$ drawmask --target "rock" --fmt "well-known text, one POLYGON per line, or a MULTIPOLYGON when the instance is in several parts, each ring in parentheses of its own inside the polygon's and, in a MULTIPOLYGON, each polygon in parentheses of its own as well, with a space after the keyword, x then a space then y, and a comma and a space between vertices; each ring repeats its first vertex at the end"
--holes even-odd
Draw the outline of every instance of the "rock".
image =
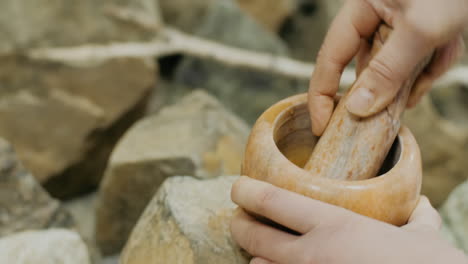
MULTIPOLYGON (((105 12, 110 5, 116 6, 116 1, 110 0, 72 0, 68 1, 52 0, 39 0, 32 2, 25 0, 2 0, 0 4, 1 11, 0 16, 0 55, 6 54, 32 47, 68 46, 73 45, 80 45, 90 43, 107 43, 111 41, 134 41, 138 39, 151 39, 154 35, 141 28, 116 19, 105 12), (76 33, 79 28, 79 34, 76 33)), ((118 7, 134 10, 144 14, 146 18, 155 23, 161 23, 161 17, 155 1, 151 0, 118 0, 118 7)))
MULTIPOLYGON (((182 30, 188 32, 193 33, 197 31, 197 27, 201 18, 207 16, 212 6, 217 3, 217 0, 159 0, 159 4, 161 8, 161 12, 165 22, 182 30)), ((276 1, 273 6, 269 0, 228 0, 231 2, 238 5, 243 10, 251 16, 260 24, 266 28, 274 32, 278 31, 281 25, 287 17, 289 15, 293 12, 295 0, 284 0, 276 1)))
POLYGON ((468 195, 467 197, 468 189, 468 181, 467 181, 460 185, 452 192, 440 211, 444 224, 446 237, 450 239, 457 246, 462 249, 468 254, 468 195))
POLYGON ((272 31, 277 32, 288 16, 294 11, 295 5, 296 0, 285 0, 275 1, 274 5, 270 0, 237 0, 240 7, 246 12, 252 16, 261 24, 272 31))
MULTIPOLYGON (((435 89, 429 97, 425 97, 423 101, 414 108, 406 111, 403 122, 411 129, 421 149, 424 173, 422 191, 422 193, 428 196, 434 206, 440 206, 454 188, 468 178, 468 165, 465 158, 468 154, 466 147, 468 143, 468 130, 462 123, 451 120, 448 116, 441 115, 440 106, 436 107, 435 102, 443 98, 433 99, 437 92, 435 89)), ((456 100, 451 100, 447 99, 445 104, 455 104, 456 100)), ((464 108, 463 104, 459 104, 459 110, 464 108)), ((454 88, 445 88, 449 90, 454 88)))
POLYGON ((192 33, 196 28, 199 22, 200 18, 203 18, 206 14, 209 7, 218 0, 158 0, 161 9, 161 13, 163 18, 166 23, 187 32, 192 33))
POLYGON ((188 264, 203 263, 225 263, 229 264, 249 262, 248 258, 235 244, 230 237, 229 226, 230 220, 233 210, 236 206, 230 201, 230 189, 237 176, 228 176, 209 180, 199 180, 189 177, 173 177, 165 181, 146 209, 132 233, 130 238, 126 245, 121 258, 121 264, 137 264, 184 263, 188 264))
MULTIPOLYGON (((72 218, 61 205, 57 200, 51 198, 35 179, 17 160, 11 146, 4 140, 0 138, 0 233, 0 237, 12 234, 18 232, 31 229, 43 229, 60 227, 69 228, 74 227, 74 222, 72 218)), ((0 263, 10 263, 4 262, 0 261, 0 263)))
MULTIPOLYGON (((290 95, 307 91, 308 83, 276 76, 272 74, 266 74, 244 69, 231 68, 221 64, 206 60, 188 57, 184 59, 176 70, 174 78, 176 84, 189 87, 189 91, 195 87, 206 89, 210 93, 218 97, 221 101, 225 105, 250 123, 254 122, 263 111, 274 103, 290 95)), ((255 21, 240 10, 238 6, 227 0, 220 0, 212 5, 208 14, 202 21, 196 34, 202 37, 240 48, 286 56, 288 52, 286 47, 279 38, 262 27, 255 21)))
POLYGON ((97 199, 97 193, 92 193, 85 196, 77 198, 73 200, 67 201, 63 204, 64 208, 69 212, 75 221, 77 229, 85 241, 89 241, 94 243, 95 239, 95 215, 97 199))
MULTIPOLYGON (((39 0, 32 3, 25 0, 4 0, 0 4, 0 52, 3 56, 0 65, 0 134, 14 145, 21 160, 46 187, 54 196, 65 198, 88 191, 96 186, 104 170, 109 153, 119 137, 143 112, 147 97, 155 83, 156 67, 152 60, 134 59, 117 59, 98 64, 91 64, 75 67, 59 64, 25 59, 21 54, 24 49, 38 47, 47 47, 102 43, 114 41, 133 41, 150 39, 152 34, 134 25, 120 21, 106 14, 105 9, 116 1, 86 0, 59 1, 39 0)), ((152 0, 122 0, 120 6, 145 12, 154 21, 158 20, 157 10, 152 0)))
POLYGON ((100 264, 119 264, 120 255, 114 255, 116 256, 112 256, 104 258, 100 264))
POLYGON ((45 231, 31 231, 23 232, 8 236, 0 239, 0 263, 17 264, 29 264, 36 263, 40 264, 44 263, 51 264, 90 264, 89 256, 85 245, 77 233, 68 230, 58 229, 52 229, 45 231))
POLYGON ((342 4, 343 0, 296 0, 296 6, 295 11, 284 24, 280 33, 282 37, 286 42, 291 51, 291 56, 297 59, 305 61, 315 61, 316 57, 324 39, 330 24, 342 4))
POLYGON ((182 99, 177 104, 164 108, 159 114, 150 116, 140 121, 129 130, 119 143, 113 153, 100 189, 97 213, 96 233, 98 245, 105 255, 116 253, 122 248, 132 229, 145 207, 164 180, 170 176, 181 175, 190 175, 200 178, 210 178, 227 174, 239 174, 241 162, 247 137, 249 132, 246 124, 228 111, 217 101, 212 97, 201 91, 197 91, 182 99))

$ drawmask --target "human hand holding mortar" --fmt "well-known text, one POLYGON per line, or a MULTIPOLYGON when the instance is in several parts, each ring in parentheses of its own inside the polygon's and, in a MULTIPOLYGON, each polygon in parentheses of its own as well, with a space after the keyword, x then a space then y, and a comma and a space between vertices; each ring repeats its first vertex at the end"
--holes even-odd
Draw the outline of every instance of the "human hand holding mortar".
MULTIPOLYGON (((306 94, 288 98, 272 106, 258 119, 249 138, 242 170, 242 174, 293 192, 282 192, 268 184, 247 185, 248 178, 243 178, 234 185, 232 193, 233 200, 243 208, 235 217, 239 220, 232 226, 234 238, 256 258, 250 263, 276 263, 267 259, 284 259, 283 263, 316 263, 317 256, 327 255, 312 249, 328 241, 342 241, 344 249, 360 247, 346 244, 349 238, 330 240, 330 228, 350 228, 354 230, 336 230, 336 234, 349 234, 358 242, 359 238, 368 239, 373 237, 372 233, 391 237, 402 230, 419 232, 423 230, 432 238, 436 236, 436 231, 440 225, 440 218, 425 196, 420 199, 422 173, 420 152, 414 137, 406 127, 400 127, 399 118, 406 106, 412 88, 417 78, 431 58, 426 58, 412 73, 411 77, 402 86, 394 100, 385 109, 366 118, 359 118, 348 111, 345 105, 355 86, 338 102, 326 130, 320 138, 312 135, 306 94), (305 244, 310 245, 310 249, 299 249, 305 252, 314 251, 310 254, 301 254, 293 249, 305 244), (373 218, 393 225, 382 228, 381 224, 366 217, 373 218), (262 240, 280 242, 271 244, 266 248, 262 240), (301 219, 296 218, 300 210, 306 212, 301 219), (235 230, 253 230, 243 235, 235 230), (272 232, 279 227, 283 232, 272 232), (316 212, 320 219, 309 213, 316 212), (322 202, 339 206, 331 207, 322 202), (263 223, 256 221, 267 218, 263 223), (254 196, 257 202, 252 203, 254 196)), ((375 35, 371 54, 376 54, 391 32, 387 26, 381 26, 375 35)), ((363 255, 356 249, 356 259, 372 259, 373 252, 382 252, 381 247, 387 247, 378 241, 364 241, 370 256, 363 255)), ((409 235, 406 243, 399 243, 398 247, 405 247, 418 242, 409 235)), ((445 243, 429 243, 434 249, 449 248, 445 243)), ((390 251, 394 246, 392 239, 388 239, 390 251)), ((459 259, 464 259, 463 254, 458 254, 459 259)), ((363 63, 358 68, 363 69, 363 63)))
MULTIPOLYGON (((400 126, 399 118, 406 106, 412 88, 418 75, 429 61, 428 57, 414 71, 412 77, 405 82, 392 103, 381 112, 366 118, 360 118, 350 113, 345 106, 349 94, 353 92, 355 86, 340 100, 323 135, 319 138, 312 135, 307 106, 307 95, 301 95, 290 97, 272 106, 259 118, 252 131, 247 146, 242 170, 242 174, 306 196, 345 208, 360 214, 396 225, 404 225, 417 204, 421 187, 422 173, 420 153, 417 143, 408 128, 400 126), (378 176, 379 170, 382 174, 378 176)), ((391 33, 391 29, 383 24, 376 33, 372 45, 372 54, 376 54, 391 33)))

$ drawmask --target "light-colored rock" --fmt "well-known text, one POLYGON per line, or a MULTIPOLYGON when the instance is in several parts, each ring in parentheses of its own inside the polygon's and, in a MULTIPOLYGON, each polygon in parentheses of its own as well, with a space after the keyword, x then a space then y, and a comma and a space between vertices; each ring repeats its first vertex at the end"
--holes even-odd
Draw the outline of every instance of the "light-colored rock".
POLYGON ((190 175, 200 178, 209 178, 229 174, 239 174, 245 145, 249 131, 245 123, 228 111, 215 99, 202 91, 197 91, 182 99, 177 104, 164 108, 159 114, 148 117, 140 121, 130 129, 119 143, 113 153, 100 190, 100 197, 98 202, 96 230, 97 234, 97 241, 103 253, 107 255, 117 253, 123 246, 132 229, 145 207, 164 180, 170 176, 181 175, 190 175))
MULTIPOLYGON (((36 180, 17 160, 12 147, 4 140, 0 138, 0 237, 22 231, 32 229, 44 229, 58 227, 62 227, 69 228, 74 226, 74 222, 72 218, 61 205, 59 201, 52 199, 36 180)), ((9 263, 5 262, 0 261, 0 263, 9 263)))
POLYGON ((273 4, 271 0, 237 0, 240 7, 246 12, 255 18, 256 20, 267 28, 274 32, 278 31, 288 16, 294 11, 296 0, 277 0, 273 4))
MULTIPOLYGON (((174 79, 175 83, 193 89, 197 87, 202 88, 214 95, 225 105, 250 123, 254 122, 263 111, 274 103, 290 95, 307 91, 307 83, 276 76, 272 74, 266 74, 244 69, 233 68, 207 60, 191 58, 189 57, 184 59, 176 70, 174 79)), ((229 45, 245 49, 287 56, 288 52, 283 42, 275 35, 261 26, 250 17, 246 15, 232 1, 220 0, 211 6, 207 16, 201 22, 196 34, 202 37, 210 39, 229 45)))
POLYGON ((92 193, 85 196, 68 201, 63 204, 64 208, 69 212, 75 221, 77 229, 82 237, 86 241, 95 241, 95 215, 97 199, 97 193, 92 193))
POLYGON ((90 259, 85 245, 78 234, 69 230, 57 229, 52 229, 45 231, 27 231, 4 237, 0 239, 0 263, 11 264, 90 264, 90 259))
MULTIPOLYGON (((145 40, 151 38, 152 34, 135 25, 118 20, 108 15, 105 9, 116 2, 111 0, 74 0, 68 1, 50 0, 40 0, 32 2, 25 0, 5 0, 0 3, 0 52, 3 56, 0 62, 0 134, 14 145, 20 158, 28 169, 56 196, 62 197, 86 191, 96 186, 104 169, 106 160, 112 147, 119 137, 140 115, 143 110, 146 98, 154 86, 156 68, 152 60, 134 59, 118 59, 99 64, 92 64, 74 67, 59 64, 28 60, 21 56, 21 52, 26 48, 65 46, 100 43, 115 41, 145 40)), ((119 1, 119 6, 145 13, 150 20, 158 21, 157 9, 152 0, 119 1)))
POLYGON ((134 230, 122 254, 121 264, 157 264, 161 263, 186 264, 199 264, 218 263, 235 264, 248 263, 248 258, 235 244, 230 235, 229 228, 230 219, 235 206, 230 199, 230 190, 233 182, 237 179, 236 175, 207 180, 198 180, 191 177, 172 177, 165 182, 146 209, 134 230))
POLYGON ((153 35, 143 29, 122 21, 117 20, 106 13, 106 9, 111 5, 132 9, 143 13, 147 19, 151 19, 155 23, 161 23, 157 2, 150 0, 123 0, 118 2, 111 0, 71 0, 67 1, 55 0, 37 0, 32 2, 27 0, 1 0, 0 5, 0 50, 1 55, 32 47, 47 47, 55 45, 61 46, 80 45, 88 43, 106 43, 110 41, 130 41, 138 39, 150 39, 153 35))
MULTIPOLYGON (((423 180, 422 193, 428 196, 434 206, 438 207, 442 204, 453 189, 468 178, 468 164, 465 159, 468 154, 466 147, 468 143, 468 131, 462 122, 452 120, 450 116, 442 116, 439 110, 444 108, 441 104, 455 104, 457 100, 444 100, 433 91, 430 97, 426 96, 422 102, 414 108, 406 111, 403 122, 410 128, 419 144, 422 156, 424 173, 423 180), (436 101, 439 105, 436 109, 436 101)), ((459 104, 459 109, 464 109, 463 104, 459 104)), ((443 88, 449 90, 455 88, 443 88)))
POLYGON ((440 212, 443 220, 445 232, 445 237, 452 241, 458 247, 468 253, 468 185, 468 181, 460 185, 451 193, 449 197, 441 209, 440 212))

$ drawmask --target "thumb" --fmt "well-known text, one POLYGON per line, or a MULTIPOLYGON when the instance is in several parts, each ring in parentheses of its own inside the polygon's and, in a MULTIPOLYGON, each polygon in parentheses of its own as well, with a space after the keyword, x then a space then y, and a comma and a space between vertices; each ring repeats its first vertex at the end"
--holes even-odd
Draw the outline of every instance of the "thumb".
POLYGON ((409 26, 399 25, 390 35, 388 39, 381 49, 369 63, 368 67, 361 74, 356 83, 356 88, 351 94, 346 104, 348 111, 358 116, 365 117, 369 116, 381 111, 392 102, 404 82, 409 79, 415 68, 423 59, 431 53, 433 46, 430 41, 421 34, 411 30, 409 26))

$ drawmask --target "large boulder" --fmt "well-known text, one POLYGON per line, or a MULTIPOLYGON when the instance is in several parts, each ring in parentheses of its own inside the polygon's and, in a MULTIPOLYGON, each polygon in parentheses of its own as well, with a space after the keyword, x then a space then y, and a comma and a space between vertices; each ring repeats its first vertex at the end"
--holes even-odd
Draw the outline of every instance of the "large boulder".
POLYGON ((468 188, 468 181, 460 185, 452 192, 440 211, 443 220, 445 232, 445 236, 450 239, 453 243, 461 249, 468 253, 468 188))
POLYGON ((101 186, 98 203, 96 228, 97 242, 103 253, 107 255, 117 253, 122 248, 132 229, 145 207, 164 180, 170 176, 181 175, 190 175, 200 178, 210 178, 227 174, 239 174, 241 162, 248 133, 248 128, 245 123, 228 111, 214 98, 201 91, 197 91, 180 100, 177 104, 164 108, 159 114, 150 116, 140 121, 129 130, 119 143, 111 156, 110 163, 101 186))
POLYGON ((466 147, 468 143, 468 127, 464 125, 468 122, 461 120, 468 115, 468 110, 462 100, 463 96, 464 90, 459 87, 451 87, 432 91, 430 95, 425 97, 422 102, 413 109, 406 111, 404 118, 404 123, 410 128, 419 144, 422 155, 424 174, 423 180, 422 193, 429 197, 434 206, 438 207, 442 204, 453 189, 468 178, 468 164, 465 159, 468 154, 466 147))
MULTIPOLYGON (((176 84, 182 87, 187 87, 188 91, 195 88, 203 88, 219 98, 225 105, 250 123, 253 123, 264 110, 278 101, 290 95, 296 94, 307 90, 308 83, 250 70, 234 68, 208 60, 186 57, 176 69, 174 79, 176 84)), ((231 1, 225 0, 220 0, 211 6, 207 14, 199 24, 196 35, 232 46, 262 52, 284 56, 288 55, 287 46, 273 33, 260 26, 254 19, 243 13, 237 5, 231 1)))
POLYGON ((41 264, 90 264, 90 258, 86 247, 78 234, 72 231, 61 229, 51 229, 44 231, 27 231, 11 235, 0 239, 0 263, 11 264, 30 264, 34 263, 41 264))
MULTIPOLYGON (((17 160, 11 146, 4 140, 0 138, 0 237, 12 234, 18 232, 31 229, 66 228, 74 227, 74 222, 72 218, 61 205, 59 201, 51 198, 35 179, 17 160)), ((5 262, 0 261, 0 263, 9 263, 5 262)))
MULTIPOLYGON (((86 0, 58 1, 39 0, 33 2, 22 0, 5 0, 0 3, 0 51, 1 57, 0 66, 0 134, 14 145, 20 158, 28 169, 56 196, 65 197, 91 189, 98 183, 110 151, 119 137, 143 112, 146 100, 155 83, 156 67, 152 60, 134 59, 117 59, 98 64, 86 64, 75 67, 60 64, 29 60, 22 56, 22 51, 39 47, 71 46, 84 44, 105 43, 113 41, 145 40, 150 38, 151 34, 134 25, 117 20, 106 14, 105 9, 116 1, 86 0)), ((147 13, 154 21, 158 21, 157 9, 151 0, 120 1, 122 7, 135 9, 147 13)))
POLYGON ((165 263, 184 264, 209 264, 214 263, 239 264, 248 263, 249 259, 236 245, 230 236, 229 225, 233 210, 236 206, 230 199, 230 190, 233 183, 238 177, 234 176, 228 176, 215 179, 205 180, 198 180, 191 177, 173 177, 165 181, 146 209, 134 230, 122 254, 121 264, 161 264, 165 263))

